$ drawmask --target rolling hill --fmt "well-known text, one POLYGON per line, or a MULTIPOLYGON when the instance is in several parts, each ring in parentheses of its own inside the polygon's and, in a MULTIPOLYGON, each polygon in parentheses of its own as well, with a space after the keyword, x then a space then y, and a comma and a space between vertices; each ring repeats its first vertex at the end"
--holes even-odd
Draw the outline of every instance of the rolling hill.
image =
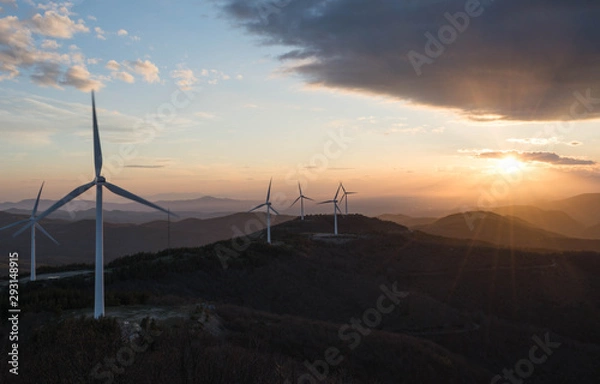
POLYGON ((564 212, 578 221, 589 227, 600 223, 600 193, 589 193, 579 195, 565 199, 538 204, 541 208, 552 210, 559 210, 564 212))
POLYGON ((534 248, 557 249, 555 240, 566 236, 540 229, 525 221, 515 217, 506 217, 492 212, 482 211, 473 211, 448 216, 440 219, 430 224, 415 228, 427 233, 439 236, 461 239, 467 239, 512 248, 534 248))
MULTIPOLYGON (((366 383, 366 384, 409 382, 430 383, 489 383, 495 375, 513 367, 527 355, 536 337, 550 340, 556 345, 544 364, 535 365, 535 372, 526 379, 529 384, 594 383, 599 376, 600 336, 596 325, 600 322, 600 257, 595 253, 541 253, 473 244, 470 240, 447 239, 408 230, 407 227, 355 214, 340 220, 343 242, 337 242, 317 235, 331 227, 332 216, 311 216, 305 223, 297 219, 276 226, 273 234, 277 241, 270 246, 260 239, 251 240, 232 254, 225 266, 218 256, 218 249, 232 247, 231 239, 200 247, 174 249, 169 252, 142 253, 112 261, 106 277, 107 315, 119 318, 119 323, 109 318, 96 322, 80 316, 91 312, 93 280, 83 276, 62 280, 38 282, 21 291, 23 334, 32 335, 21 342, 23 366, 29 367, 21 382, 84 382, 97 362, 116 355, 126 345, 122 338, 124 321, 133 321, 127 313, 168 307, 171 315, 151 322, 159 330, 151 347, 137 355, 134 363, 115 376, 116 382, 208 382, 219 384, 268 382, 366 383), (343 359, 326 367, 318 362, 323 380, 302 378, 317 361, 325 361, 334 347, 343 359), (217 321, 220 330, 217 334, 204 327, 199 318, 217 321), (204 312, 204 303, 215 308, 204 312)), ((0 379, 7 379, 6 360, 0 361, 0 379)), ((6 340, 7 326, 0 327, 0 337, 6 340)), ((501 218, 490 216, 490 223, 501 222, 501 218)))
POLYGON ((585 226, 571 217, 565 212, 557 210, 545 210, 532 206, 521 205, 517 206, 509 206, 494 208, 491 211, 503 216, 513 216, 532 224, 539 228, 547 231, 561 234, 565 236, 576 237, 581 237, 585 236, 585 226))
MULTIPOLYGON (((44 227, 61 245, 56 245, 42 235, 37 236, 37 257, 38 265, 55 265, 77 263, 94 263, 95 220, 84 220, 76 222, 46 219, 42 221, 44 227)), ((239 213, 222 217, 207 219, 187 219, 171 223, 171 247, 196 247, 236 236, 255 233, 267 227, 264 213, 239 213)), ((139 252, 154 252, 168 248, 168 222, 164 220, 140 224, 104 223, 105 259, 108 262, 122 256, 139 252)), ((22 255, 30 255, 30 243, 29 230, 16 238, 11 237, 13 232, 9 230, 0 232, 0 245, 12 252, 17 251, 22 255)), ((0 212, 0 227, 25 218, 26 217, 0 212)), ((275 225, 292 219, 293 216, 273 216, 272 221, 275 225)), ((23 268, 29 264, 26 256, 21 260, 23 268)), ((1 267, 6 262, 0 262, 1 267)))
POLYGON ((401 225, 411 228, 425 225, 430 224, 437 220, 439 218, 429 217, 413 217, 401 214, 385 214, 377 217, 382 220, 394 222, 401 225))

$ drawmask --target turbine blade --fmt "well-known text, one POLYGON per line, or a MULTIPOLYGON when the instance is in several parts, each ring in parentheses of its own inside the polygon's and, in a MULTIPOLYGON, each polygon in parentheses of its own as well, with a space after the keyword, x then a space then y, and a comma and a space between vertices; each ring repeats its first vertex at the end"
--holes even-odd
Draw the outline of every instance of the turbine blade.
POLYGON ((335 204, 335 210, 341 214, 343 215, 342 211, 341 210, 337 204, 335 204))
POLYGON ((299 181, 298 180, 298 185, 300 196, 302 196, 302 191, 301 186, 299 181))
POLYGON ((35 226, 38 229, 52 241, 57 245, 59 245, 58 241, 55 240, 42 226, 38 223, 36 223, 35 226))
POLYGON ((341 182, 340 185, 339 185, 335 195, 334 200, 337 200, 340 190, 342 186, 341 182))
POLYGON ((35 215, 37 212, 39 202, 41 194, 44 184, 44 182, 43 182, 38 193, 36 201, 34 207, 32 211, 32 217, 35 217, 35 215))
POLYGON ((58 201, 41 214, 30 221, 30 223, 23 227, 12 236, 14 237, 18 235, 23 232, 34 224, 34 223, 39 221, 46 217, 67 203, 85 192, 90 188, 95 185, 95 180, 89 183, 76 188, 67 195, 58 201))
POLYGON ((329 201, 324 201, 317 204, 326 204, 333 203, 336 201, 332 200, 327 200, 329 201))
POLYGON ((1 228, 0 227, 0 231, 8 229, 19 225, 25 223, 29 222, 32 219, 24 219, 26 220, 21 220, 17 222, 10 224, 1 228))
POLYGON ((345 188, 341 182, 340 185, 344 194, 347 194, 347 190, 346 192, 345 188))
POLYGON ((304 196, 301 197, 303 198, 311 201, 316 201, 314 199, 304 196))
POLYGON ((268 204, 264 203, 260 205, 259 205, 252 209, 248 211, 248 213, 252 212, 262 207, 267 205, 268 204))
POLYGON ((100 176, 102 168, 103 161, 102 156, 101 145, 100 141, 98 125, 96 112, 95 103, 94 91, 92 91, 92 96, 93 118, 93 130, 94 152, 94 157, 95 171, 96 177, 100 176))
POLYGON ((271 206, 269 206, 270 211, 271 210, 278 215, 280 215, 278 211, 276 210, 271 206))
POLYGON ((269 184, 268 191, 266 201, 267 204, 270 200, 271 189, 272 181, 272 177, 269 184))
POLYGON ((290 208, 294 206, 302 197, 302 196, 298 197, 290 206, 290 208))
POLYGON ((116 194, 131 200, 163 212, 171 215, 172 216, 177 216, 174 214, 169 212, 168 210, 146 200, 113 184, 106 182, 104 185, 105 187, 115 194, 116 194))

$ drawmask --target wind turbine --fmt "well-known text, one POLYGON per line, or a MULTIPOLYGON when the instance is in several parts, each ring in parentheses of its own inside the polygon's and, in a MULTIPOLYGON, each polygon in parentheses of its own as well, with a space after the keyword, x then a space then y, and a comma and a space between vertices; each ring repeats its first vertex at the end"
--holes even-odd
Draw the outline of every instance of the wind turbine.
POLYGON ((303 195, 301 187, 300 182, 298 182, 299 193, 299 197, 290 205, 290 209, 293 206, 300 200, 301 210, 301 220, 304 220, 304 199, 314 201, 314 200, 303 195))
POLYGON ((13 223, 4 227, 0 228, 0 231, 11 228, 20 224, 29 223, 27 227, 31 226, 31 264, 30 281, 35 281, 36 279, 36 228, 38 229, 52 241, 57 245, 59 244, 36 220, 36 215, 38 207, 41 194, 44 184, 42 183, 35 202, 30 218, 13 223))
POLYGON ((340 199, 340 202, 345 199, 345 215, 348 215, 348 195, 355 194, 358 192, 347 192, 342 183, 340 183, 343 193, 342 199, 340 199))
MULTIPOLYGON (((95 178, 90 182, 76 188, 37 217, 35 221, 39 221, 94 186, 96 187, 96 233, 95 256, 95 293, 94 316, 96 319, 105 315, 104 301, 104 265, 103 242, 103 186, 115 194, 169 214, 169 211, 121 188, 108 182, 101 174, 103 161, 96 113, 94 93, 92 90, 93 132, 95 178)), ((24 226, 17 234, 24 230, 29 226, 24 226)))
POLYGON ((338 205, 338 198, 340 190, 342 186, 340 182, 340 185, 337 190, 334 199, 326 201, 319 203, 320 204, 326 204, 333 203, 334 205, 334 234, 338 236, 338 230, 337 215, 338 211, 341 215, 342 213, 338 205))
POLYGON ((269 185, 266 198, 265 203, 262 204, 250 210, 249 212, 252 212, 256 210, 265 206, 267 207, 267 244, 271 244, 270 220, 270 214, 271 210, 278 215, 280 214, 272 207, 272 203, 270 201, 270 195, 271 191, 272 179, 271 178, 269 185))

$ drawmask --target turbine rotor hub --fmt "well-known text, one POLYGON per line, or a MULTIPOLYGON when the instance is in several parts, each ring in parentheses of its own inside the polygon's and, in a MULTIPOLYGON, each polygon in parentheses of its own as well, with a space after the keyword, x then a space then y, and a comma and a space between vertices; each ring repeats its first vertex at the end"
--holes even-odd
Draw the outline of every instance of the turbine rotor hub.
POLYGON ((98 176, 96 179, 96 183, 105 183, 106 181, 105 177, 103 176, 98 176))

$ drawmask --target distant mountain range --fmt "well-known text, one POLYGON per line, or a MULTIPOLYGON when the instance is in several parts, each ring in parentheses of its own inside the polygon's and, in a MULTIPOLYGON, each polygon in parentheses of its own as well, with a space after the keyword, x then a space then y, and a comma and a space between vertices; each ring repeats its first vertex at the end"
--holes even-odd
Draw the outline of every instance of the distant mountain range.
POLYGON ((565 238, 588 239, 600 239, 600 194, 584 194, 567 199, 530 205, 515 205, 492 208, 485 212, 481 211, 474 211, 448 215, 439 218, 425 217, 412 217, 404 215, 394 215, 388 214, 379 216, 380 219, 392 221, 406 226, 412 229, 416 229, 441 236, 484 241, 505 246, 535 246, 554 247, 541 239, 563 239, 558 242, 564 244, 565 238))
MULTIPOLYGON (((417 217, 387 214, 379 216, 380 220, 390 221, 429 234, 448 238, 463 239, 510 248, 600 251, 600 194, 588 194, 550 203, 543 203, 539 206, 521 205, 498 207, 488 211, 476 211, 452 214, 439 217, 417 217), (556 209, 546 209, 541 206, 552 207, 556 209)), ((178 219, 172 218, 170 235, 172 247, 195 247, 230 238, 259 231, 265 228, 264 214, 230 213, 246 211, 260 201, 223 199, 206 196, 198 199, 174 201, 157 201, 181 215, 178 219)), ((107 203, 105 211, 106 261, 128 254, 145 251, 158 251, 168 247, 167 216, 160 212, 139 211, 138 205, 107 203)), ((57 247, 42 236, 38 237, 38 257, 40 264, 88 263, 93 261, 93 249, 95 212, 91 207, 71 213, 67 211, 57 211, 48 219, 44 220, 44 226, 62 244, 57 247)), ((29 216, 34 200, 24 200, 17 203, 1 203, 0 208, 9 210, 0 212, 0 227, 29 216)), ((29 237, 25 234, 13 239, 9 230, 0 233, 0 242, 14 250, 29 255, 29 237)), ((329 232, 328 225, 314 223, 306 230, 329 232)), ((296 216, 274 216, 274 225, 288 221, 296 216)), ((41 211, 54 202, 43 200, 40 204, 41 211)), ((340 218, 340 227, 349 220, 350 216, 340 218)), ((81 201, 77 207, 85 207, 87 202, 81 201)), ((346 232, 353 233, 348 227, 346 232)))
MULTIPOLYGON (((201 220, 193 218, 172 222, 170 226, 166 220, 148 222, 143 224, 104 222, 105 261, 108 262, 119 257, 140 252, 155 252, 169 248, 169 231, 171 248, 186 247, 195 247, 239 236, 252 234, 267 227, 264 213, 239 213, 221 217, 201 220)), ((84 220, 75 222, 46 219, 42 221, 44 228, 61 244, 57 246, 44 236, 37 236, 37 259, 40 265, 55 265, 71 263, 94 263, 95 220, 84 220)), ((25 256, 21 259, 23 266, 28 264, 28 258, 30 254, 29 230, 13 239, 11 230, 0 232, 0 243, 5 250, 12 252, 16 251, 25 256)), ((25 217, 0 211, 0 227, 22 219, 25 217)), ((273 225, 289 221, 295 217, 282 215, 272 217, 273 225)))
MULTIPOLYGON (((154 203, 169 209, 183 218, 208 218, 228 215, 237 212, 244 212, 259 204, 259 201, 247 200, 238 200, 205 196, 200 198, 187 200, 158 201, 154 203)), ((120 203, 104 202, 104 214, 106 222, 125 223, 142 223, 157 220, 167 219, 165 214, 136 203, 120 203)), ((90 200, 74 200, 61 209, 52 214, 52 218, 74 221, 95 218, 95 202, 90 200)), ((21 201, 0 203, 0 210, 16 214, 24 214, 29 215, 34 204, 35 199, 26 199, 21 201)), ((51 206, 56 201, 41 199, 39 205, 38 211, 41 212, 51 206)))

